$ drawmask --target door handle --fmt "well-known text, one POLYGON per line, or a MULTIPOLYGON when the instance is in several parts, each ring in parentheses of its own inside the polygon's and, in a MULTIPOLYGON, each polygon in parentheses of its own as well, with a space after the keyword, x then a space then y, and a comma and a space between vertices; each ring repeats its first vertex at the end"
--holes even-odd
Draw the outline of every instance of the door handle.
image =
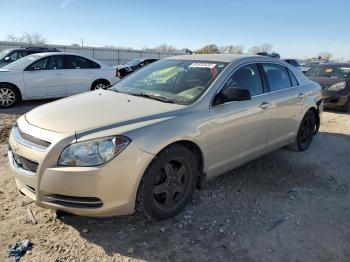
POLYGON ((263 110, 270 108, 270 103, 264 102, 262 103, 261 103, 259 107, 262 109, 265 109, 263 110))
POLYGON ((299 93, 298 96, 298 98, 303 99, 305 96, 305 94, 303 93, 299 93))
POLYGON ((54 73, 54 75, 60 76, 64 74, 62 73, 54 73))

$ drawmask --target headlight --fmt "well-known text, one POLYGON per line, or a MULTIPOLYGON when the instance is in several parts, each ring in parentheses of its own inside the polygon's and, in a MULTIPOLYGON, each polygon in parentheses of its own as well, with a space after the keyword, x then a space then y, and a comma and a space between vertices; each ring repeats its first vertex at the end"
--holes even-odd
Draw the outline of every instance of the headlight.
POLYGON ((338 83, 330 86, 328 89, 328 90, 333 91, 338 91, 343 90, 346 86, 346 82, 344 81, 339 83, 338 83))
POLYGON ((95 166, 100 165, 107 162, 112 159, 120 153, 127 147, 131 140, 129 138, 121 136, 114 136, 112 137, 108 137, 75 143, 70 145, 64 149, 58 161, 58 165, 69 166, 95 166))

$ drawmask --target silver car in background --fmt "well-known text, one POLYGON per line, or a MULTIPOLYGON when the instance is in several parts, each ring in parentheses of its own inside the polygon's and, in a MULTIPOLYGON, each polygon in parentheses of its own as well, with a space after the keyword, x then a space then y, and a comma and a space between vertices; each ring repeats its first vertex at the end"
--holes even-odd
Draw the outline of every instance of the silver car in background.
POLYGON ((281 147, 287 146, 297 152, 308 149, 319 127, 322 110, 321 88, 318 84, 309 80, 298 70, 288 63, 268 56, 224 55, 186 55, 167 58, 151 64, 126 77, 109 89, 89 92, 67 98, 38 107, 20 118, 13 128, 9 140, 9 160, 19 190, 33 199, 37 205, 85 216, 105 216, 131 214, 137 209, 144 211, 152 220, 166 219, 179 213, 190 200, 194 189, 201 187, 206 178, 214 177, 281 147))

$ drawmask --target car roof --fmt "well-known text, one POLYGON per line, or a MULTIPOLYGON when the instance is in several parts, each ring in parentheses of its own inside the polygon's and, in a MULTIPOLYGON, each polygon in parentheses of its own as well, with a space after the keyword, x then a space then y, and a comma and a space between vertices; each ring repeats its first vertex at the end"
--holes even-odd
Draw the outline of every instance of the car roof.
POLYGON ((179 60, 185 60, 204 61, 223 62, 230 63, 243 58, 252 57, 263 57, 261 56, 250 55, 236 54, 196 54, 192 55, 181 55, 169 57, 168 57, 164 59, 179 60))
MULTIPOLYGON (((83 55, 73 53, 65 52, 43 52, 41 53, 35 53, 31 55, 39 56, 43 57, 51 55, 72 55, 86 57, 83 55)), ((90 57, 89 59, 91 59, 90 57)))

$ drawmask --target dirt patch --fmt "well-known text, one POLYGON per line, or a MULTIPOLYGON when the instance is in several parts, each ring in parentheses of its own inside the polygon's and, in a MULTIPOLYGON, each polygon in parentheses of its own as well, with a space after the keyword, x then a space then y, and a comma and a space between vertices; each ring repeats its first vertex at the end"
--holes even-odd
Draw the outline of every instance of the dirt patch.
MULTIPOLYGON (((169 220, 157 223, 152 223, 139 214, 131 216, 96 219, 67 215, 57 218, 55 212, 37 207, 26 197, 19 194, 9 170, 6 154, 6 145, 2 142, 0 149, 0 261, 12 261, 7 255, 8 246, 19 240, 28 238, 34 245, 32 252, 23 257, 20 261, 136 261, 140 260, 159 261, 330 261, 347 261, 350 256, 350 176, 350 115, 326 111, 320 132, 307 152, 297 153, 281 149, 208 182, 203 190, 195 192, 193 200, 181 215, 169 220), (32 211, 38 224, 32 224, 27 214, 27 205, 32 211)), ((25 110, 21 108, 0 112, 2 133, 7 134, 10 127, 25 110)), ((28 103, 26 110, 38 105, 28 103)))

